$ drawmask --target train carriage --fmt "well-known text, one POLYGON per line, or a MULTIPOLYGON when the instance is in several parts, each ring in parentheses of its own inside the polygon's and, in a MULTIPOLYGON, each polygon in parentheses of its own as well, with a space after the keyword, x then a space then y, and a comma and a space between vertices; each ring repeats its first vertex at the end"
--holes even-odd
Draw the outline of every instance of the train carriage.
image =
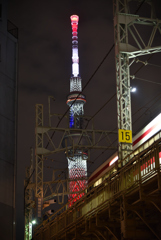
MULTIPOLYGON (((157 133, 161 131, 161 113, 156 117, 147 125, 137 134, 133 137, 133 147, 134 155, 136 155, 142 151, 145 152, 145 150, 157 140, 161 137, 160 134, 156 135, 157 133)), ((91 175, 88 180, 88 185, 94 187, 98 186, 100 184, 107 178, 110 176, 111 172, 110 170, 113 169, 113 172, 117 170, 114 168, 114 164, 116 164, 118 160, 118 156, 117 152, 116 152, 95 170, 91 175)), ((141 161, 141 165, 140 168, 141 172, 141 176, 143 176, 155 168, 155 156, 147 157, 147 160, 144 155, 144 160, 141 161)), ((138 180, 139 178, 138 173, 139 175, 139 169, 136 169, 133 174, 134 180, 138 180)), ((161 165, 161 152, 159 152, 159 161, 161 165)))

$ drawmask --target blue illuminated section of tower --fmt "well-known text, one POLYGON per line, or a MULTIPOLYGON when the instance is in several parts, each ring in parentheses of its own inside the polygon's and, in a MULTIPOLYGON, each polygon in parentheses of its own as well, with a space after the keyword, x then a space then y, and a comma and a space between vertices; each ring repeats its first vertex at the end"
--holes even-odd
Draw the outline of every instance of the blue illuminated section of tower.
MULTIPOLYGON (((70 108, 69 113, 69 127, 71 130, 71 135, 66 137, 67 139, 72 138, 76 145, 80 143, 78 140, 81 136, 81 143, 85 140, 81 135, 79 129, 83 129, 83 119, 82 117, 84 113, 84 104, 86 103, 86 99, 82 92, 82 82, 81 78, 79 74, 79 67, 78 44, 78 24, 79 18, 77 15, 73 15, 69 18, 71 19, 72 33, 72 75, 70 79, 70 93, 67 99, 67 104, 70 108), (79 130, 77 131, 72 132, 72 128, 74 130, 79 130)), ((87 158, 88 158, 87 154, 84 150, 80 149, 75 149, 74 154, 72 150, 68 151, 67 159, 68 161, 69 183, 69 189, 70 193, 68 197, 70 202, 73 198, 71 204, 80 198, 83 194, 78 193, 87 187, 87 179, 86 181, 87 173, 87 158)))

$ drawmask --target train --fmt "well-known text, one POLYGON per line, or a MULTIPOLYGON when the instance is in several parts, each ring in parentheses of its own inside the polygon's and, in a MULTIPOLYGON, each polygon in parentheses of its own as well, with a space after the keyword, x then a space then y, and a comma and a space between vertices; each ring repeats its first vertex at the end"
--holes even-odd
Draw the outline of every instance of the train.
MULTIPOLYGON (((141 151, 146 150, 146 148, 150 146, 149 145, 153 143, 154 139, 150 141, 151 138, 161 131, 161 113, 156 117, 139 132, 133 137, 133 151, 137 151, 134 153, 137 154, 138 152, 139 146, 141 149, 141 151), (143 145, 145 146, 141 148, 142 145, 143 146, 143 145)), ((88 180, 88 186, 93 187, 95 187, 101 184, 105 178, 108 178, 111 173, 110 170, 113 169, 113 171, 117 171, 114 167, 114 163, 116 166, 118 159, 118 153, 116 152, 95 170, 90 176, 88 180)), ((141 176, 142 176, 150 169, 148 168, 152 169, 155 168, 155 157, 151 157, 153 158, 149 159, 140 166, 141 170, 141 176)), ((138 177, 138 169, 134 174, 134 178, 137 179, 138 177)), ((161 152, 159 152, 159 159, 161 165, 161 152)))

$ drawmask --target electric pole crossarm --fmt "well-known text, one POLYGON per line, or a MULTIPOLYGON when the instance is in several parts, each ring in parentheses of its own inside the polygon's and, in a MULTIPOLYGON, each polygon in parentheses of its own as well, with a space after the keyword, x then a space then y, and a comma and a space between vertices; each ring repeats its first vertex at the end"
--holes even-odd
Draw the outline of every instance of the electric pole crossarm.
POLYGON ((148 18, 139 17, 138 15, 132 15, 125 13, 118 13, 118 14, 115 18, 114 23, 115 25, 117 20, 119 22, 118 27, 119 25, 119 29, 117 33, 118 35, 118 39, 120 39, 117 46, 120 53, 128 54, 129 58, 132 58, 148 54, 156 53, 161 51, 161 47, 159 46, 152 46, 156 44, 154 44, 155 37, 158 29, 160 34, 161 33, 160 29, 161 25, 161 20, 148 18), (144 31, 140 31, 140 24, 144 30, 144 26, 149 26, 149 37, 145 36, 144 31), (130 34, 135 43, 135 46, 134 44, 130 44, 130 39, 128 43, 124 40, 126 39, 128 34, 130 34), (128 27, 125 28, 124 25, 128 27), (148 41, 146 40, 149 39, 148 41))
POLYGON ((44 148, 37 148, 37 152, 41 154, 42 152, 44 156, 48 156, 55 153, 65 152, 66 150, 79 149, 83 149, 81 150, 86 149, 102 149, 117 150, 117 146, 115 145, 111 146, 103 145, 93 145, 95 146, 91 145, 73 145, 73 146, 65 148, 57 149, 56 149, 52 151, 48 150, 44 148))
MULTIPOLYGON (((141 50, 130 52, 132 51, 128 51, 126 46, 124 45, 122 45, 121 51, 123 54, 127 54, 129 57, 130 58, 134 58, 145 55, 157 53, 161 52, 161 48, 160 46, 152 48, 149 48, 141 50), (125 50, 124 48, 125 46, 125 50)), ((128 47, 130 48, 131 46, 129 45, 128 47)))
MULTIPOLYGON (((44 201, 51 199, 54 197, 56 197, 70 194, 69 190, 67 188, 68 183, 69 185, 70 180, 68 179, 60 179, 58 180, 51 181, 47 182, 44 182, 44 201), (63 191, 62 189, 63 187, 63 191)), ((88 180, 88 178, 87 177, 83 178, 84 177, 80 178, 72 179, 72 181, 78 182, 78 183, 83 180, 88 180)))
POLYGON ((37 133, 39 137, 43 135, 43 139, 41 139, 41 142, 48 142, 48 148, 42 147, 42 144, 37 144, 36 153, 37 153, 37 157, 43 156, 47 156, 51 154, 77 148, 82 149, 86 148, 93 149, 105 149, 107 148, 112 149, 116 149, 116 144, 115 146, 112 142, 111 137, 113 137, 118 133, 116 132, 107 131, 101 130, 95 130, 79 129, 79 132, 76 128, 75 130, 65 129, 42 127, 37 127, 37 133), (51 138, 50 135, 52 136, 53 131, 59 133, 60 135, 59 140, 58 142, 58 138, 54 139, 51 138), (68 143, 66 146, 66 142, 68 143))
POLYGON ((102 134, 103 132, 109 134, 109 135, 112 134, 110 135, 114 134, 118 134, 117 133, 116 131, 104 130, 104 131, 100 129, 96 130, 90 129, 81 129, 77 130, 79 129, 62 128, 51 127, 51 128, 43 126, 39 126, 38 128, 37 126, 37 133, 41 133, 41 134, 45 133, 49 131, 53 131, 62 132, 64 133, 64 131, 67 135, 70 132, 74 133, 79 131, 80 132, 84 134, 88 133, 91 134, 94 132, 96 133, 100 133, 102 134))

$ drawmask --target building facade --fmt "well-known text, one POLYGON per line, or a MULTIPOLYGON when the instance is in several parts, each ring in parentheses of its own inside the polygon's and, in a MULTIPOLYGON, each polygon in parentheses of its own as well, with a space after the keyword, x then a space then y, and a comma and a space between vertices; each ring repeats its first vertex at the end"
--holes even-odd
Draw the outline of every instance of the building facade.
POLYGON ((7 14, 8 0, 1 0, 0 3, 0 227, 0 239, 11 240, 15 239, 15 196, 16 174, 16 156, 17 122, 17 54, 17 48, 18 30, 11 22, 7 20, 7 14))

